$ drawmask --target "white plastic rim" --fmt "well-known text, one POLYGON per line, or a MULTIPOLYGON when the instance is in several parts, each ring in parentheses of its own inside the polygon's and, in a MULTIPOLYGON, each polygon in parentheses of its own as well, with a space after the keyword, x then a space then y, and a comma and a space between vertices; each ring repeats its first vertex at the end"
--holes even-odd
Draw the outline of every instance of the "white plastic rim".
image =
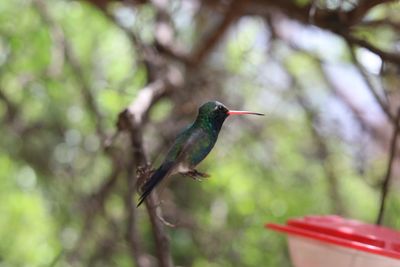
POLYGON ((288 235, 289 250, 292 262, 294 267, 400 267, 400 259, 392 258, 357 250, 323 242, 316 240, 292 235, 288 235))

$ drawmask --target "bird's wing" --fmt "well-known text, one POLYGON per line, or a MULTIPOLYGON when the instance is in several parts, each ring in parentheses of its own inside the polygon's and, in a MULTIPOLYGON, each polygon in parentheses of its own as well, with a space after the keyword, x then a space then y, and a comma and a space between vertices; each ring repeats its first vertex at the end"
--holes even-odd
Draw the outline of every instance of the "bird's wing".
POLYGON ((142 187, 143 192, 139 200, 138 206, 142 203, 155 187, 166 177, 172 174, 178 165, 184 164, 186 168, 190 168, 198 164, 210 151, 214 143, 213 142, 210 148, 210 138, 204 130, 200 129, 189 129, 181 133, 177 138, 171 147, 164 161, 161 165, 150 178, 142 187))
POLYGON ((180 150, 176 162, 179 163, 183 162, 190 167, 194 167, 204 159, 208 154, 211 150, 215 143, 208 133, 200 128, 196 128, 198 129, 193 130, 189 137, 185 141, 180 150))
MULTIPOLYGON (((183 156, 188 149, 187 143, 191 143, 193 142, 192 138, 191 131, 183 131, 177 138, 171 147, 164 161, 161 165, 152 175, 146 182, 142 187, 142 193, 140 197, 138 202, 137 207, 139 207, 151 192, 162 180, 170 175, 174 170, 177 165, 184 160, 183 156)), ((199 135, 195 133, 195 136, 199 135)))

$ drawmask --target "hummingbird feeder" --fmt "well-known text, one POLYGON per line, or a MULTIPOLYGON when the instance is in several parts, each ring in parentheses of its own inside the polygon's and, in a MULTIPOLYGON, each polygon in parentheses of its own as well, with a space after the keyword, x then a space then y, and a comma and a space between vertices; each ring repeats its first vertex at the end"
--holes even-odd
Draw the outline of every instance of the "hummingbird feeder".
POLYGON ((291 259, 294 267, 400 267, 400 232, 387 228, 337 216, 330 215, 328 216, 308 216, 301 218, 289 219, 285 225, 271 224, 265 224, 266 228, 285 233, 288 235, 288 242, 291 259))

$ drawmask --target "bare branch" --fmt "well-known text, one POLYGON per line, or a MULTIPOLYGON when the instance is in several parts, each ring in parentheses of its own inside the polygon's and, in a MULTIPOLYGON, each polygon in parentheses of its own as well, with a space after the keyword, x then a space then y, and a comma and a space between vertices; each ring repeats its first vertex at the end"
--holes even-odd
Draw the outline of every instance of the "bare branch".
POLYGON ((183 45, 178 42, 175 37, 175 27, 172 19, 167 9, 170 3, 166 0, 150 0, 156 12, 155 38, 155 46, 159 52, 173 59, 181 62, 187 64, 189 63, 188 52, 184 50, 183 45))
POLYGON ((155 241, 157 249, 157 253, 159 261, 160 267, 172 267, 174 266, 170 250, 169 239, 165 232, 165 226, 162 220, 160 220, 160 211, 161 213, 157 194, 151 193, 147 198, 145 202, 148 212, 152 226, 153 233, 155 237, 155 241))
MULTIPOLYGON (((136 225, 136 207, 133 206, 132 200, 137 184, 137 177, 133 173, 133 166, 137 169, 142 166, 147 165, 147 157, 143 148, 142 131, 146 121, 148 113, 152 106, 161 98, 171 92, 171 90, 182 86, 183 78, 179 70, 170 65, 166 64, 165 60, 151 47, 143 44, 135 34, 129 29, 119 24, 109 12, 102 6, 97 5, 104 13, 109 18, 128 35, 131 40, 133 45, 140 50, 140 60, 144 64, 148 71, 149 80, 147 86, 141 90, 135 100, 123 111, 119 115, 117 123, 118 131, 127 131, 130 135, 132 151, 132 162, 128 169, 128 192, 126 196, 126 204, 128 215, 127 237, 132 251, 132 254, 137 265, 144 266, 147 264, 145 257, 142 257, 141 251, 138 247, 138 241, 136 225)), ((155 243, 157 250, 157 257, 159 262, 159 266, 166 267, 171 267, 173 266, 168 237, 165 231, 163 223, 159 218, 159 212, 156 207, 156 196, 154 192, 146 201, 146 205, 152 226, 155 243)), ((161 15, 163 11, 163 1, 153 1, 153 4, 161 15)), ((159 42, 164 44, 167 42, 159 42)))
POLYGON ((400 65, 400 54, 396 53, 387 52, 377 47, 362 39, 360 39, 348 33, 341 32, 340 35, 346 39, 348 43, 359 46, 365 48, 375 54, 379 56, 382 60, 394 63, 395 64, 400 65))
POLYGON ((4 104, 6 108, 6 119, 5 121, 9 122, 13 122, 18 114, 19 112, 17 107, 9 98, 3 91, 0 87, 0 99, 4 104))
POLYGON ((389 26, 393 28, 394 30, 399 31, 400 31, 400 23, 398 22, 393 21, 388 18, 384 18, 386 19, 369 20, 361 22, 358 26, 367 27, 374 27, 389 26))
MULTIPOLYGON (((65 37, 60 27, 53 21, 48 12, 44 2, 41 0, 33 0, 43 20, 49 27, 58 29, 59 36, 63 41, 66 59, 70 65, 81 87, 81 92, 86 103, 90 111, 96 122, 97 133, 102 141, 103 147, 105 148, 104 152, 110 156, 113 160, 114 169, 101 187, 91 198, 89 202, 89 211, 86 216, 84 226, 82 230, 81 235, 76 247, 69 257, 73 260, 77 258, 85 240, 91 231, 94 220, 98 211, 103 209, 103 205, 109 194, 114 186, 121 171, 121 164, 122 160, 117 156, 113 155, 110 150, 111 143, 114 140, 118 133, 109 139, 106 137, 102 121, 102 117, 97 106, 92 90, 89 84, 83 74, 83 69, 69 42, 65 37)), ((141 249, 141 244, 136 226, 136 210, 134 204, 132 207, 132 197, 135 192, 134 182, 129 175, 128 182, 133 182, 129 184, 129 189, 127 194, 128 212, 128 237, 134 261, 138 267, 145 267, 149 266, 149 261, 141 249)), ((139 45, 135 35, 132 33, 129 34, 133 44, 139 45)))
POLYGON ((361 1, 352 9, 348 11, 345 11, 340 8, 334 9, 318 8, 313 12, 309 11, 316 7, 312 3, 302 6, 293 1, 289 0, 273 1, 275 0, 255 0, 246 6, 245 13, 251 15, 259 15, 264 16, 275 12, 278 10, 290 18, 297 20, 302 23, 307 24, 313 24, 321 28, 336 32, 338 30, 348 28, 360 22, 372 8, 378 5, 397 1, 395 0, 371 0, 361 1), (315 14, 311 19, 310 16, 311 13, 315 14))
POLYGON ((328 185, 328 191, 331 201, 331 205, 333 209, 335 214, 340 214, 344 215, 346 211, 345 210, 342 199, 340 195, 340 188, 337 175, 333 164, 329 156, 329 149, 324 136, 318 131, 316 127, 318 120, 318 111, 314 109, 309 101, 304 97, 303 93, 298 90, 301 90, 301 86, 294 75, 290 75, 292 80, 293 85, 292 87, 296 90, 295 95, 298 102, 300 106, 303 110, 305 114, 307 121, 307 125, 315 141, 319 157, 322 163, 323 169, 325 173, 327 179, 328 185))
MULTIPOLYGON (((163 95, 166 93, 167 89, 165 82, 157 80, 141 90, 140 94, 132 104, 120 114, 117 125, 119 130, 126 130, 130 133, 133 156, 133 164, 136 168, 147 165, 147 157, 144 152, 141 129, 143 128, 145 118, 152 105, 163 95)), ((167 267, 173 266, 171 254, 169 248, 169 242, 162 223, 157 219, 156 210, 152 207, 156 207, 155 195, 154 191, 146 201, 146 205, 152 226, 155 242, 157 249, 157 253, 160 266, 167 267)), ((131 246, 135 246, 136 242, 132 238, 131 228, 134 225, 132 221, 134 218, 135 209, 134 204, 132 207, 132 198, 134 191, 134 185, 136 185, 137 178, 133 176, 127 178, 131 181, 128 181, 130 193, 128 197, 129 205, 129 213, 128 232, 131 239, 131 246)))
POLYGON ((74 74, 78 82, 81 86, 81 92, 84 99, 89 109, 94 120, 97 133, 100 138, 103 144, 106 138, 106 136, 103 124, 103 119, 98 108, 93 94, 93 90, 90 85, 84 76, 83 68, 76 55, 70 43, 65 36, 60 26, 53 19, 48 11, 46 4, 43 0, 33 0, 34 5, 36 8, 43 21, 49 28, 57 31, 58 42, 62 42, 64 45, 64 51, 67 61, 71 67, 74 74))
POLYGON ((239 18, 243 11, 243 9, 247 3, 252 1, 244 0, 232 0, 232 1, 224 16, 222 20, 219 24, 215 26, 213 31, 202 41, 198 43, 202 44, 197 48, 193 54, 191 61, 195 66, 202 61, 210 52, 214 48, 217 43, 223 36, 228 29, 232 22, 239 18))
POLYGON ((365 71, 363 67, 359 62, 357 58, 355 53, 354 48, 349 42, 348 44, 349 48, 352 59, 355 66, 363 79, 367 86, 367 87, 373 96, 383 112, 387 117, 389 121, 394 122, 394 120, 393 116, 390 111, 388 104, 383 101, 379 95, 378 96, 377 90, 373 84, 365 71))
MULTIPOLYGON (((296 99, 299 105, 303 110, 307 121, 307 125, 315 143, 318 155, 323 167, 323 170, 327 179, 328 189, 332 208, 336 214, 344 214, 346 213, 340 193, 340 188, 336 171, 329 154, 329 147, 325 140, 326 139, 316 127, 318 122, 318 115, 319 111, 312 106, 312 105, 304 95, 303 89, 297 77, 289 71, 286 71, 291 83, 290 87, 294 89, 296 99)), ((306 52, 303 51, 292 42, 284 38, 284 36, 274 24, 271 17, 267 22, 271 32, 273 32, 274 38, 279 38, 287 42, 291 48, 297 51, 306 52)), ((320 62, 321 60, 316 56, 310 55, 313 59, 320 62)), ((269 53, 272 58, 274 57, 274 51, 270 49, 269 53)))
POLYGON ((379 212, 376 223, 376 224, 381 225, 383 220, 384 214, 386 201, 390 183, 392 171, 392 166, 395 159, 395 156, 397 148, 397 141, 400 128, 400 107, 397 112, 391 143, 388 164, 384 180, 382 184, 381 193, 380 207, 379 212))
MULTIPOLYGON (((132 165, 137 168, 148 165, 147 155, 145 154, 142 137, 142 130, 145 124, 148 112, 155 103, 162 97, 171 92, 171 90, 181 87, 183 82, 183 78, 178 70, 170 67, 165 76, 149 84, 139 92, 137 97, 124 111, 120 113, 117 124, 119 131, 128 131, 130 135, 133 157, 132 165)), ((157 254, 159 262, 159 266, 166 267, 172 267, 173 265, 169 244, 169 239, 165 231, 163 222, 159 218, 160 207, 158 205, 157 195, 154 191, 146 200, 146 205, 152 226, 153 233, 157 250, 157 254)), ((137 177, 133 176, 127 179, 136 179, 127 182, 131 184, 131 194, 133 189, 132 185, 137 183, 137 177)), ((132 211, 135 207, 128 206, 133 217, 132 211)), ((135 244, 133 239, 130 246, 135 244)), ((132 200, 131 195, 129 199, 132 200)))
POLYGON ((81 251, 92 231, 94 229, 93 224, 99 212, 103 211, 104 204, 113 189, 122 170, 120 164, 113 164, 114 168, 108 175, 105 179, 105 182, 101 185, 99 189, 83 202, 84 210, 84 224, 81 230, 79 238, 75 246, 71 251, 68 256, 71 261, 75 261, 79 259, 81 251))
POLYGON ((131 254, 136 266, 141 267, 150 267, 150 261, 145 253, 144 253, 141 245, 142 241, 139 235, 139 232, 137 228, 137 209, 134 201, 134 197, 136 192, 137 180, 134 171, 135 166, 134 159, 132 159, 128 166, 127 179, 128 189, 126 193, 125 200, 125 204, 127 212, 127 227, 126 236, 128 243, 130 246, 131 254))
POLYGON ((361 21, 366 14, 373 8, 378 5, 380 5, 386 3, 394 2, 394 0, 366 0, 362 1, 359 1, 357 5, 352 10, 348 12, 351 19, 351 24, 353 25, 361 21))

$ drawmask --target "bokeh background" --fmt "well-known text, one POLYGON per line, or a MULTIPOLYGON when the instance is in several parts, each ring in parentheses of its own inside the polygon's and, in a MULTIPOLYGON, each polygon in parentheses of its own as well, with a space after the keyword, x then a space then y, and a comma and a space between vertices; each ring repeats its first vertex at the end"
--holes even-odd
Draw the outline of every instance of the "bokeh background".
MULTIPOLYGON (((246 109, 266 113, 265 117, 236 117, 226 120, 215 149, 198 168, 212 177, 200 182, 177 176, 159 189, 161 231, 169 237, 170 252, 175 266, 213 267, 218 266, 291 266, 284 236, 264 229, 265 222, 283 223, 289 218, 313 214, 337 214, 374 223, 378 214, 381 187, 387 168, 391 140, 399 104, 400 44, 400 2, 387 0, 315 0, 214 0, 94 0, 78 1, 56 0, 16 0, 0 2, 0 267, 57 266, 162 266, 149 215, 152 211, 143 206, 136 210, 137 169, 140 164, 135 148, 139 146, 150 164, 156 166, 178 132, 195 118, 198 106, 208 100, 219 100, 232 109, 246 109), (133 127, 128 121, 139 118, 133 127)), ((400 229, 399 164, 395 157, 384 221, 385 225, 400 229)))

